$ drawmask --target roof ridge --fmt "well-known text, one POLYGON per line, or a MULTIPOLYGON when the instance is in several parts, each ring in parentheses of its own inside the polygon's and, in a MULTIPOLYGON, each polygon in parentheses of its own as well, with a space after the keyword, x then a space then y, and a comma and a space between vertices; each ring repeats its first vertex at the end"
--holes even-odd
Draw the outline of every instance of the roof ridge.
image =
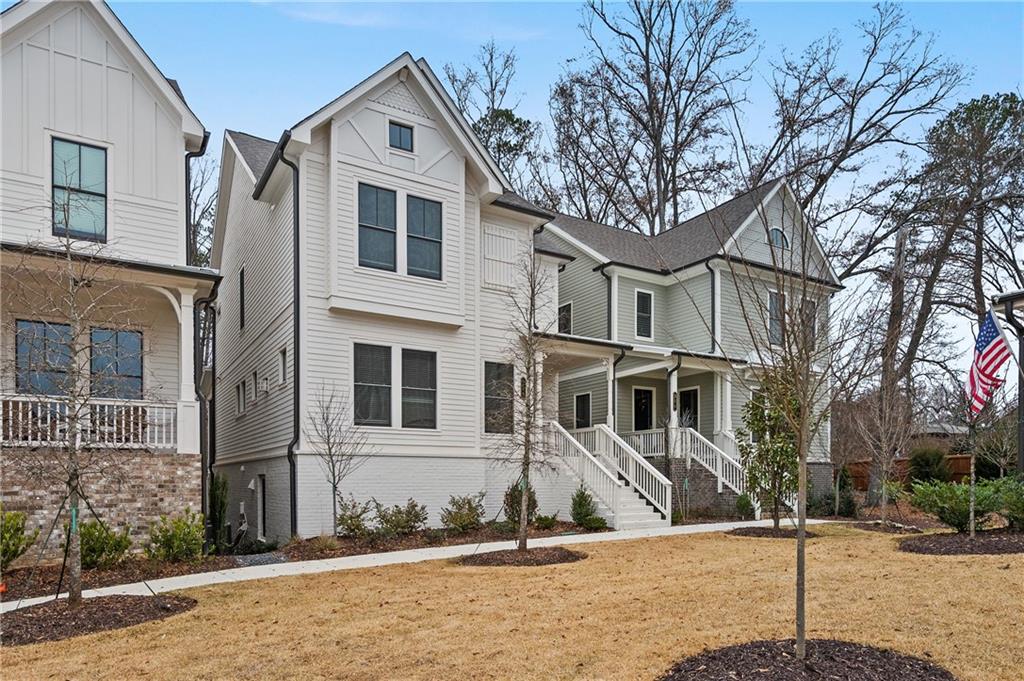
POLYGON ((254 139, 270 143, 271 144, 277 144, 277 142, 273 140, 249 133, 242 131, 234 130, 225 128, 225 133, 232 135, 242 135, 254 139))
POLYGON ((752 188, 735 195, 687 219, 680 223, 658 233, 655 238, 659 237, 680 227, 682 227, 693 221, 706 216, 754 193, 768 186, 776 184, 784 179, 783 175, 776 178, 762 183, 752 188))

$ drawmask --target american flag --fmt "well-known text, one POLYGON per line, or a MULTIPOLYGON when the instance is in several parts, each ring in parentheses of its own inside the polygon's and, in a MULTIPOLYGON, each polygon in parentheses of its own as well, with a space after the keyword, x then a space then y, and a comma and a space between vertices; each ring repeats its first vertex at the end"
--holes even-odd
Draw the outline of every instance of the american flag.
POLYGON ((1011 348, 991 308, 979 328, 973 363, 970 369, 966 389, 969 401, 969 411, 972 416, 978 415, 991 395, 1004 382, 995 375, 1009 359, 1011 355, 1011 348))

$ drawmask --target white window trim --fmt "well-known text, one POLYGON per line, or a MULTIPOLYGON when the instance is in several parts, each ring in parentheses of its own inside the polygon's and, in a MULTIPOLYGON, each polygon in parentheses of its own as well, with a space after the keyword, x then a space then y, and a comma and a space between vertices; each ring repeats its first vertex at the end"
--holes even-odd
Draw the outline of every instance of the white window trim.
POLYGON ((640 432, 637 426, 635 401, 636 391, 649 391, 652 395, 652 418, 651 429, 657 429, 657 390, 652 386, 632 385, 630 406, 632 421, 632 430, 635 432, 640 432))
POLYGON ((266 529, 263 522, 264 512, 266 501, 264 491, 266 484, 266 478, 265 474, 258 474, 256 480, 256 515, 257 539, 264 542, 266 538, 266 529))
POLYGON ((414 345, 399 345, 391 342, 365 338, 352 338, 349 344, 350 357, 349 366, 351 373, 350 381, 353 398, 353 420, 355 410, 354 397, 355 393, 354 370, 355 345, 370 345, 389 348, 391 352, 391 392, 390 415, 391 426, 362 425, 358 427, 366 428, 368 433, 387 432, 413 433, 431 437, 443 435, 442 423, 443 383, 441 379, 443 362, 442 354, 437 348, 414 345), (402 350, 413 350, 433 353, 435 357, 436 386, 435 391, 435 428, 402 428, 402 350))
POLYGON ((634 288, 634 307, 633 311, 634 323, 634 337, 639 340, 645 340, 654 341, 655 312, 654 293, 650 290, 638 288, 634 288), (637 323, 638 319, 638 307, 637 302, 640 294, 646 294, 650 296, 651 336, 639 336, 637 323))
MULTIPOLYGON (((362 174, 356 174, 351 185, 351 198, 353 209, 353 220, 352 224, 354 244, 352 256, 353 267, 358 272, 377 277, 389 278, 404 282, 415 282, 420 285, 447 287, 450 267, 446 266, 450 239, 446 222, 449 211, 453 209, 448 198, 425 186, 420 186, 414 191, 395 185, 395 178, 383 178, 362 174), (380 269, 361 265, 359 259, 359 184, 365 184, 376 188, 394 192, 396 196, 395 263, 395 271, 380 269), (408 226, 407 201, 409 196, 431 201, 441 204, 441 279, 436 279, 408 274, 408 226)), ((389 152, 407 153, 388 147, 389 152)))
POLYGON ((766 338, 770 346, 775 347, 780 347, 784 343, 785 335, 786 295, 780 292, 776 289, 768 287, 766 297, 766 338), (782 333, 783 337, 780 342, 774 342, 771 337, 771 302, 773 294, 782 297, 780 302, 782 319, 782 333))
POLYGON ((236 391, 236 418, 242 416, 247 413, 248 400, 247 389, 248 391, 247 382, 244 378, 243 380, 237 383, 235 387, 236 391))
POLYGON ((417 140, 420 126, 415 122, 390 113, 385 116, 385 120, 383 133, 384 137, 384 144, 388 153, 394 153, 409 158, 418 159, 419 155, 417 151, 419 145, 417 140), (397 147, 390 146, 390 124, 393 123, 410 128, 412 131, 412 151, 408 151, 397 147))
POLYGON ((573 393, 573 429, 576 430, 577 416, 577 397, 584 395, 588 395, 590 402, 590 411, 589 426, 585 426, 589 428, 593 427, 594 420, 593 407, 593 396, 592 391, 573 393))
POLYGON ((89 145, 106 150, 106 180, 107 184, 106 203, 106 237, 102 244, 111 244, 118 235, 115 230, 116 221, 115 194, 115 168, 111 161, 114 157, 115 146, 113 142, 60 131, 49 128, 43 128, 43 152, 41 158, 47 159, 44 182, 44 189, 47 203, 46 220, 49 225, 45 232, 46 238, 56 240, 64 239, 53 235, 52 214, 53 188, 52 147, 54 138, 66 140, 70 142, 89 145))
POLYGON ((791 250, 791 241, 788 234, 786 234, 785 230, 777 226, 770 226, 766 232, 766 243, 772 248, 780 248, 783 250, 791 250), (783 235, 783 246, 778 246, 772 243, 772 233, 777 231, 783 235))
POLYGON ((251 373, 251 378, 253 385, 253 404, 257 403, 259 399, 259 391, 258 372, 255 368, 251 373))
POLYGON ((486 371, 485 364, 488 363, 512 366, 513 373, 512 386, 513 434, 515 429, 516 394, 518 386, 517 373, 514 363, 509 362, 507 358, 493 358, 483 357, 480 361, 480 393, 481 397, 484 402, 481 406, 480 413, 480 432, 483 437, 488 438, 506 438, 511 434, 507 433, 486 432, 486 371))
POLYGON ((561 308, 568 306, 569 308, 569 324, 570 328, 568 332, 571 336, 574 332, 575 326, 573 301, 570 300, 557 306, 556 314, 556 324, 561 318, 561 308))
POLYGON ((277 358, 278 384, 279 387, 283 387, 287 385, 287 356, 288 358, 287 346, 278 349, 277 358))
POLYGON ((700 430, 701 406, 701 392, 700 385, 696 385, 692 386, 688 386, 677 389, 679 394, 677 398, 679 400, 678 409, 678 417, 680 421, 680 425, 682 425, 682 393, 695 391, 697 394, 696 400, 697 408, 697 418, 695 423, 690 427, 699 432, 700 430))

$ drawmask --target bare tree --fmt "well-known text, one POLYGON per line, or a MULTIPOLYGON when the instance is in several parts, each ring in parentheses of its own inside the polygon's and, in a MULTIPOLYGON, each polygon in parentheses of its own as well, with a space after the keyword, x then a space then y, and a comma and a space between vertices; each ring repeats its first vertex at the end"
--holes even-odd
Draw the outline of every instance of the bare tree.
POLYGON ((190 185, 188 189, 188 208, 189 244, 189 264, 204 267, 209 266, 213 239, 213 230, 218 194, 219 164, 211 156, 203 156, 191 161, 190 172, 190 185))
POLYGON ((342 482, 365 462, 365 458, 373 453, 373 447, 369 446, 365 431, 355 424, 353 409, 347 395, 333 387, 329 388, 322 384, 316 393, 307 415, 305 433, 309 445, 318 459, 332 492, 332 533, 337 536, 337 523, 338 503, 342 482))
POLYGON ((1003 391, 998 391, 990 399, 976 421, 976 434, 975 447, 979 456, 998 467, 1000 477, 1004 477, 1008 472, 1013 471, 1016 465, 1017 449, 1017 428, 1016 417, 1017 405, 1015 400, 1011 400, 1003 391))
POLYGON ((510 287, 507 298, 511 319, 509 329, 510 339, 505 353, 511 370, 503 376, 494 376, 495 385, 488 388, 488 394, 507 396, 507 407, 511 412, 495 410, 491 430, 497 434, 493 447, 497 456, 518 471, 517 482, 521 491, 518 536, 518 550, 527 551, 529 493, 532 473, 553 470, 559 453, 546 436, 543 378, 548 356, 546 335, 557 326, 554 273, 551 267, 529 248, 519 258, 515 267, 514 284, 510 287))
MULTIPOLYGON (((17 312, 4 333, 14 339, 15 352, 4 359, 4 380, 17 388, 18 396, 3 400, 4 460, 5 473, 22 476, 41 489, 63 491, 54 524, 62 517, 67 517, 66 556, 69 605, 78 606, 82 599, 80 525, 83 506, 95 515, 93 489, 98 482, 124 484, 130 462, 156 442, 172 442, 175 429, 174 409, 143 403, 147 384, 143 376, 145 308, 124 269, 103 255, 103 245, 77 240, 67 228, 58 245, 27 245, 18 258, 5 260, 2 286, 8 308, 17 312)), ((77 206, 71 192, 53 205, 57 226, 79 225, 90 206, 77 206)))

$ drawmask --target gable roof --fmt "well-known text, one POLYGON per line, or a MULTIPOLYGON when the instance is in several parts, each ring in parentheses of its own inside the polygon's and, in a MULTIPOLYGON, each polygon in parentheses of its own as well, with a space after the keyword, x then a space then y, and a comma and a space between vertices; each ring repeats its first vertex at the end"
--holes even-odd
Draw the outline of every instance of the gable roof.
MULTIPOLYGON (((91 8, 104 22, 152 80, 165 98, 171 103, 182 117, 184 133, 192 139, 192 149, 198 149, 202 144, 206 132, 204 126, 186 102, 177 82, 166 77, 111 8, 103 1, 89 0, 83 4, 91 8)), ((26 0, 21 0, 0 13, 3 20, 1 28, 4 33, 12 30, 38 13, 55 6, 64 9, 68 9, 67 4, 59 2, 38 2, 26 0)))
POLYGON ((720 253, 730 237, 738 231, 764 200, 784 180, 780 178, 764 183, 653 237, 634 231, 594 222, 560 213, 550 224, 593 249, 610 263, 656 272, 674 271, 700 262, 720 253))
POLYGON ((246 165, 254 177, 259 178, 264 172, 277 146, 277 142, 242 132, 226 129, 225 134, 230 137, 242 160, 246 165))

